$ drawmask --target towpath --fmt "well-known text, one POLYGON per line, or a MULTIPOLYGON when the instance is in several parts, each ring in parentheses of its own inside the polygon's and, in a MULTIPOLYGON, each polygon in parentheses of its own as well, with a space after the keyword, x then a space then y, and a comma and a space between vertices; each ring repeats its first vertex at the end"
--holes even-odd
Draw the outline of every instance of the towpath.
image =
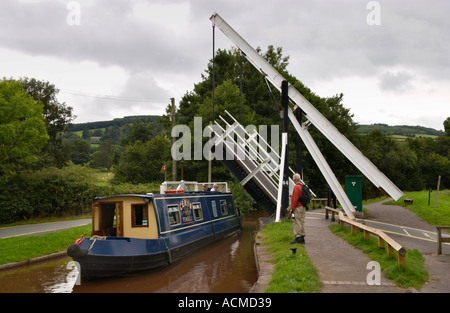
POLYGON ((33 224, 20 226, 6 227, 0 228, 0 238, 5 238, 21 236, 27 236, 47 233, 50 232, 59 231, 64 229, 86 225, 91 223, 91 219, 78 219, 80 220, 75 220, 56 222, 51 222, 39 224, 33 224))
MULTIPOLYGON (((368 265, 371 260, 364 252, 352 246, 343 239, 333 234, 328 227, 332 222, 324 218, 324 209, 307 211, 306 220, 306 241, 305 248, 310 259, 317 269, 323 285, 322 293, 390 293, 421 292, 446 293, 450 292, 450 244, 444 244, 442 248, 442 255, 437 255, 436 231, 435 227, 424 222, 408 210, 399 206, 387 206, 380 203, 366 205, 369 215, 359 221, 384 231, 392 238, 408 249, 416 249, 423 254, 425 261, 425 266, 430 275, 429 282, 424 285, 421 290, 399 288, 381 273, 381 285, 371 285, 367 284, 367 278, 373 268, 368 265)), ((256 292, 261 292, 270 280, 269 269, 263 268, 264 279, 261 279, 261 285, 257 284, 256 292)), ((262 250, 261 257, 267 257, 262 250)))

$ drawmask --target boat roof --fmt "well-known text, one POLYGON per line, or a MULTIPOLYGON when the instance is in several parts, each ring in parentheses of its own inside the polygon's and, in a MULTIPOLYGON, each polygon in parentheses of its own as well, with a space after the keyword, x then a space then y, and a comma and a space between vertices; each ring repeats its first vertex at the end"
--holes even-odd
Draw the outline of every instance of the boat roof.
POLYGON ((203 195, 212 195, 216 194, 218 195, 216 196, 232 194, 229 192, 224 192, 204 191, 191 191, 187 192, 177 193, 164 194, 166 193, 158 194, 149 193, 145 194, 123 194, 111 195, 107 196, 95 197, 94 200, 100 200, 117 197, 135 197, 146 198, 150 199, 156 196, 160 197, 161 196, 166 196, 168 197, 175 196, 179 197, 183 195, 187 195, 186 196, 194 194, 203 195))
POLYGON ((107 196, 95 197, 94 200, 100 200, 109 198, 120 197, 137 197, 148 198, 152 198, 153 196, 153 194, 151 193, 147 194, 120 194, 107 196))

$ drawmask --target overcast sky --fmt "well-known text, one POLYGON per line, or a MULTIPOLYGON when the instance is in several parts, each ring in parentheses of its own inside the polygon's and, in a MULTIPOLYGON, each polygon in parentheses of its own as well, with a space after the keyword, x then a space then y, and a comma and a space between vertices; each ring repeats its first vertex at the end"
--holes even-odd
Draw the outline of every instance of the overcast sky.
MULTIPOLYGON (((130 115, 151 114, 163 114, 172 96, 177 101, 199 81, 212 55, 212 29, 209 17, 216 11, 254 48, 261 47, 264 52, 269 44, 283 48, 284 55, 290 55, 288 70, 319 96, 325 97, 343 93, 345 106, 354 114, 354 120, 361 124, 384 123, 392 125, 419 125, 443 130, 443 122, 450 114, 450 0, 384 0, 377 1, 355 0, 254 0, 165 0, 81 0, 77 1, 51 0, 2 0, 0 14, 0 77, 32 77, 50 82, 60 89, 59 100, 74 108, 75 122, 101 121, 130 115)), ((233 43, 216 29, 216 48, 231 48, 233 43)))

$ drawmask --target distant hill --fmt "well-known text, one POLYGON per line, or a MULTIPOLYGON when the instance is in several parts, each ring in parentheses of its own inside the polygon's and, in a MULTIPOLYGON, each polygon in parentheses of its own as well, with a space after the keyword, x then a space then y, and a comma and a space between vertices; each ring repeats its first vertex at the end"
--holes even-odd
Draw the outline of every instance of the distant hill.
POLYGON ((395 126, 390 126, 386 124, 379 124, 363 125, 359 125, 359 128, 357 129, 357 133, 364 134, 368 134, 374 130, 379 130, 383 133, 389 136, 397 136, 414 138, 417 137, 434 137, 443 135, 445 132, 438 130, 421 126, 409 126, 405 125, 395 126))
POLYGON ((112 120, 106 121, 89 122, 83 123, 74 124, 70 127, 69 132, 83 131, 84 129, 93 130, 113 126, 117 126, 121 127, 121 126, 136 122, 136 121, 147 122, 152 122, 157 123, 160 116, 154 115, 143 115, 141 116, 128 116, 121 118, 117 118, 112 120))
MULTIPOLYGON (((443 135, 443 131, 438 130, 421 126, 409 126, 405 125, 395 126, 390 126, 386 124, 376 123, 377 124, 366 125, 362 124, 358 126, 357 133, 362 134, 368 134, 374 130, 379 130, 383 133, 389 136, 402 137, 408 137, 412 138, 419 137, 435 137, 443 135)), ((118 126, 120 127, 137 121, 158 123, 158 119, 162 116, 152 115, 143 115, 141 116, 128 116, 107 121, 101 121, 73 124, 69 131, 71 132, 82 131, 86 129, 92 130, 104 128, 112 126, 118 126)))

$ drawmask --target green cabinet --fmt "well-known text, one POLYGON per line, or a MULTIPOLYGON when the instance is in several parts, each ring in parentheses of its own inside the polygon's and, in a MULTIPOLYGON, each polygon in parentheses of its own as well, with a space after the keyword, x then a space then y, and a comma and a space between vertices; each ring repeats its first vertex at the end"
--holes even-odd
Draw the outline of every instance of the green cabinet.
POLYGON ((345 190, 347 195, 349 199, 353 205, 356 211, 361 212, 362 212, 362 176, 360 175, 350 175, 345 177, 345 190))

